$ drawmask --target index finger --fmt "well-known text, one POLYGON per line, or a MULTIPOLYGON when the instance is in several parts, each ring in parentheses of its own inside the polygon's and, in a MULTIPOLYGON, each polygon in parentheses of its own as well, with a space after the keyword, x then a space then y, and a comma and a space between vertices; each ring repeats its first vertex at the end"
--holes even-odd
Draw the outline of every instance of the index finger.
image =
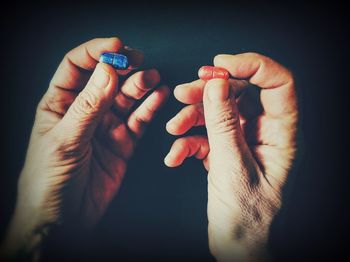
POLYGON ((135 60, 143 59, 140 55, 134 53, 140 53, 139 51, 127 49, 123 49, 123 45, 120 39, 116 37, 110 38, 97 38, 89 41, 73 49, 66 54, 59 66, 50 83, 50 87, 58 87, 67 90, 78 90, 84 86, 90 76, 90 74, 96 66, 102 53, 109 52, 117 52, 122 51, 129 54, 136 63, 140 62, 135 60))
POLYGON ((262 88, 260 96, 261 102, 265 112, 274 117, 289 114, 293 114, 297 112, 297 102, 293 77, 290 71, 281 65, 269 58, 255 53, 242 53, 244 54, 232 55, 217 55, 214 59, 214 65, 225 68, 234 78, 247 79, 250 83, 262 88))
MULTIPOLYGON (((192 82, 179 85, 174 89, 174 95, 177 100, 183 103, 188 104, 196 104, 202 102, 203 98, 203 94, 204 88, 206 81, 201 79, 199 79, 192 82)), ((246 80, 229 79, 230 88, 236 96, 237 97, 238 97, 248 84, 246 80)))

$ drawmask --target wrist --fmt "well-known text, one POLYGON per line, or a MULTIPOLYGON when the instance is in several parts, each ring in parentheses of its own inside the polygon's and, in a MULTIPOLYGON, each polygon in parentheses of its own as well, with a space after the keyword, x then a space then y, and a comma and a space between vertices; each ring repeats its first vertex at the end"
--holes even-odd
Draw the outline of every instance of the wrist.
POLYGON ((25 184, 25 172, 22 171, 19 182, 19 185, 17 201, 14 213, 7 230, 3 244, 1 246, 1 256, 9 260, 20 260, 22 259, 29 260, 33 259, 39 255, 42 243, 47 235, 52 223, 48 223, 49 220, 45 219, 43 208, 38 203, 38 201, 34 201, 32 191, 30 189, 30 183, 25 184))
POLYGON ((267 261, 268 259, 267 243, 268 237, 268 230, 263 230, 264 226, 263 225, 255 230, 252 228, 248 228, 242 223, 237 223, 226 227, 221 224, 209 223, 208 228, 209 244, 210 250, 212 254, 218 262, 225 261, 267 261), (225 230, 230 227, 232 230, 225 230))
POLYGON ((35 223, 34 225, 34 220, 30 219, 26 220, 25 217, 20 216, 15 214, 9 226, 5 240, 1 248, 1 255, 5 258, 9 260, 16 260, 25 258, 27 260, 28 258, 35 260, 39 256, 42 243, 47 235, 49 230, 49 226, 42 225, 35 223))
POLYGON ((267 244, 268 240, 270 226, 274 215, 260 205, 255 206, 254 213, 245 205, 240 205, 235 201, 228 202, 211 194, 208 200, 208 234, 210 251, 215 258, 219 261, 263 261, 268 260, 267 244))

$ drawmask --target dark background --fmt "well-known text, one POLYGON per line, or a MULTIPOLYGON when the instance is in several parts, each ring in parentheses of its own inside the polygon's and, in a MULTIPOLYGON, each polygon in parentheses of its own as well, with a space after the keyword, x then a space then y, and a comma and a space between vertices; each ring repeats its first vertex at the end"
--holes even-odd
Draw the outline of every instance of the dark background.
MULTIPOLYGON (((125 44, 145 51, 145 68, 155 67, 160 70, 163 82, 173 88, 177 84, 195 79, 198 68, 202 65, 212 64, 213 57, 219 53, 237 53, 251 51, 262 53, 282 63, 294 72, 301 103, 302 127, 305 145, 304 157, 297 170, 293 187, 281 213, 275 221, 270 243, 271 252, 276 261, 299 261, 314 258, 329 258, 337 256, 349 256, 346 241, 349 231, 348 193, 349 175, 349 131, 347 127, 349 108, 348 54, 346 37, 349 33, 346 24, 345 15, 349 11, 335 2, 327 4, 295 4, 283 5, 274 3, 264 4, 232 4, 216 1, 199 5, 185 3, 165 6, 134 3, 81 4, 33 5, 13 4, 12 8, 2 10, 1 32, 1 87, 2 149, 3 153, 0 179, 0 236, 3 236, 14 207, 17 181, 23 162, 36 107, 60 61, 71 48, 96 37, 119 36, 125 44)), ((206 172, 200 163, 190 158, 181 168, 171 169, 164 166, 163 160, 174 138, 165 132, 165 122, 183 106, 172 98, 150 127, 131 163, 120 191, 91 237, 53 235, 45 248, 45 259, 59 261, 76 258, 80 260, 104 259, 141 260, 157 259, 161 260, 212 261, 207 242, 206 192, 206 172)))

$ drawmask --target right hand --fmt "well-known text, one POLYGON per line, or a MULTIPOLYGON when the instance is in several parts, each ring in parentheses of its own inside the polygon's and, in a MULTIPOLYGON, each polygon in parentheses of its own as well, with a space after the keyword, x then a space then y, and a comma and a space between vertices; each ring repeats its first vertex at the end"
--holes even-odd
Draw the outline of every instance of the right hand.
POLYGON ((166 100, 169 92, 168 87, 164 86, 154 89, 160 83, 160 74, 154 69, 134 73, 122 83, 118 75, 129 73, 130 70, 117 71, 109 65, 98 62, 100 55, 105 52, 125 52, 131 61, 138 65, 143 61, 143 55, 138 51, 124 48, 119 38, 93 39, 70 51, 64 58, 56 72, 46 93, 39 104, 24 167, 19 180, 17 205, 6 243, 8 250, 30 250, 35 241, 40 241, 42 233, 58 222, 74 221, 84 226, 89 227, 97 222, 118 190, 127 168, 128 161, 133 154, 136 144, 143 134, 147 125, 166 100), (137 108, 132 110, 133 104, 151 90, 152 94, 137 108))

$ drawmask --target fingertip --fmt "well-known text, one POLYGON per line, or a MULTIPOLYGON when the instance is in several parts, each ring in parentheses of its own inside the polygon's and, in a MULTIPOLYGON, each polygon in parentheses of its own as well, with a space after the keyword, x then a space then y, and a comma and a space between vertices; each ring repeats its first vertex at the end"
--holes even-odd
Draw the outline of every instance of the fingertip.
POLYGON ((225 60, 234 56, 235 55, 225 54, 219 54, 215 56, 213 60, 214 67, 215 66, 220 66, 225 60))
POLYGON ((175 98, 180 101, 182 90, 182 86, 184 85, 177 85, 174 89, 173 93, 175 98))
POLYGON ((172 166, 169 160, 168 156, 167 155, 164 159, 164 164, 168 167, 172 167, 172 166))
POLYGON ((96 67, 100 67, 102 69, 108 74, 110 79, 109 86, 113 88, 115 90, 117 89, 118 81, 118 75, 114 68, 111 66, 107 64, 100 62, 99 62, 96 67))
POLYGON ((186 157, 186 139, 182 138, 178 138, 180 139, 175 140, 169 152, 165 158, 164 161, 167 166, 172 167, 176 167, 181 165, 185 159, 186 157))
POLYGON ((130 68, 130 69, 134 69, 140 67, 142 64, 144 60, 144 56, 143 52, 137 49, 134 49, 128 46, 124 46, 123 50, 121 52, 128 57, 130 68))
POLYGON ((118 82, 118 78, 117 74, 113 68, 113 67, 107 64, 99 62, 96 66, 93 73, 92 78, 95 86, 98 87, 103 87, 103 88, 108 96, 113 96, 116 94, 117 90, 118 82), (106 83, 101 83, 103 77, 101 76, 105 76, 107 80, 106 83))
POLYGON ((226 101, 229 97, 229 84, 228 80, 217 78, 208 81, 205 88, 205 92, 207 97, 210 101, 216 101, 221 102, 226 101))
POLYGON ((173 158, 171 157, 170 153, 170 151, 164 159, 164 163, 166 166, 171 168, 174 167, 178 166, 179 165, 175 163, 173 158))
POLYGON ((205 71, 204 66, 202 66, 198 71, 198 77, 201 79, 203 79, 206 72, 205 71))
POLYGON ((145 87, 148 88, 152 88, 159 83, 161 78, 159 73, 158 70, 154 69, 150 69, 145 71, 144 71, 143 75, 143 79, 145 83, 145 87))
POLYGON ((117 76, 117 74, 115 70, 112 66, 102 62, 99 62, 96 66, 96 68, 99 67, 103 69, 111 78, 116 78, 117 76))
POLYGON ((170 91, 169 87, 167 85, 163 85, 161 86, 154 91, 159 97, 160 98, 164 100, 165 101, 169 97, 170 91))
POLYGON ((195 91, 196 91, 195 89, 191 88, 192 87, 188 84, 183 84, 176 86, 173 92, 174 94, 174 96, 179 102, 187 104, 191 104, 193 101, 194 99, 195 103, 197 99, 196 98, 197 95, 195 91))
POLYGON ((177 134, 176 130, 177 132, 176 125, 173 123, 172 119, 170 120, 166 123, 166 129, 168 133, 172 135, 176 135, 177 134))
POLYGON ((166 93, 168 96, 170 92, 169 86, 165 85, 160 86, 158 89, 163 91, 162 92, 166 93))
POLYGON ((117 51, 121 49, 123 45, 122 41, 117 37, 113 36, 115 37, 112 37, 108 38, 109 46, 111 50, 117 51))

